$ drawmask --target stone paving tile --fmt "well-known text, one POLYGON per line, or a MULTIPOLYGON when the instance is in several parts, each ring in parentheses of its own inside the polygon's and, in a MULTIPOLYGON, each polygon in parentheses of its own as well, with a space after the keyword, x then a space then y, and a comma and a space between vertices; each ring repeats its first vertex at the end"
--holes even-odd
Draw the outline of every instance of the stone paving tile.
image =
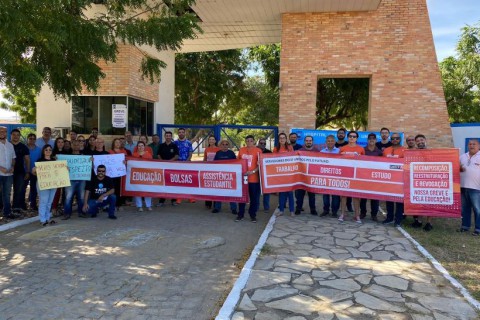
POLYGON ((351 221, 340 224, 336 219, 315 217, 305 214, 294 217, 279 216, 266 243, 269 247, 257 260, 232 318, 236 320, 273 320, 278 319, 301 320, 377 319, 392 320, 447 320, 467 320, 479 318, 475 310, 450 284, 411 244, 397 229, 369 221, 360 226, 351 221))

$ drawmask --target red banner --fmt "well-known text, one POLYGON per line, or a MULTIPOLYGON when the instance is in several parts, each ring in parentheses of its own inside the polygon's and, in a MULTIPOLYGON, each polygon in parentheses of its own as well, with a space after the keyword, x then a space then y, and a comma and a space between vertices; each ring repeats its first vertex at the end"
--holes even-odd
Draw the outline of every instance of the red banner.
POLYGON ((299 151, 290 153, 274 154, 261 154, 260 166, 262 189, 263 193, 270 193, 290 191, 297 189, 304 189, 310 192, 391 201, 403 202, 403 159, 361 156, 356 157, 299 151))
POLYGON ((461 217, 461 207, 460 178, 459 173, 460 169, 458 149, 426 149, 422 150, 409 150, 405 151, 404 178, 405 176, 405 191, 404 210, 406 215, 417 215, 439 217, 461 217))
POLYGON ((179 198, 235 202, 248 202, 248 185, 245 181, 243 173, 247 171, 247 160, 238 160, 203 162, 190 162, 149 160, 134 158, 127 158, 127 174, 122 179, 122 195, 129 196, 141 196, 163 198, 179 198))

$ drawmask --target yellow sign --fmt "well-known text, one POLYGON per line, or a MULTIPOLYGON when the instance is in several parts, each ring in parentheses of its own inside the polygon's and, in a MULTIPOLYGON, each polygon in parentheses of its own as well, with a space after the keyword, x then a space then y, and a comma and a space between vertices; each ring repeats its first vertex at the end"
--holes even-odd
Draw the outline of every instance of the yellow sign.
POLYGON ((39 189, 42 190, 58 188, 70 186, 70 182, 68 169, 66 160, 59 161, 54 161, 36 162, 35 165, 36 169, 36 173, 38 180, 39 189))

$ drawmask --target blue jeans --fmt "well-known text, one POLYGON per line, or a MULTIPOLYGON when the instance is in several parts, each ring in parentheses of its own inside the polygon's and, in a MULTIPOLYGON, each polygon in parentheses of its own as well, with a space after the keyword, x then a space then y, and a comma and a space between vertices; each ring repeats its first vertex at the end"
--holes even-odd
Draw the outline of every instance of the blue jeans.
POLYGON ((28 199, 31 210, 37 208, 37 194, 38 196, 37 187, 37 177, 34 175, 32 174, 31 173, 27 183, 24 184, 24 192, 26 192, 26 188, 28 183, 30 184, 30 190, 28 199))
POLYGON ((315 194, 310 192, 308 192, 302 189, 299 189, 295 191, 296 203, 296 209, 297 211, 302 209, 305 195, 306 193, 308 194, 309 206, 311 212, 316 211, 315 194))
POLYGON ((473 189, 467 188, 461 188, 462 213, 462 229, 469 230, 471 225, 471 212, 473 208, 474 215, 475 227, 475 231, 480 232, 480 190, 473 189))
POLYGON ((44 223, 49 221, 51 217, 51 209, 53 200, 57 189, 55 188, 52 189, 40 190, 37 185, 39 196, 39 208, 38 208, 40 223, 44 223))
POLYGON ((263 194, 263 206, 264 210, 269 210, 270 208, 270 194, 263 194))
POLYGON ((115 215, 116 197, 113 193, 112 195, 109 195, 106 199, 101 202, 98 201, 94 199, 90 199, 89 198, 88 203, 89 208, 87 213, 95 217, 98 212, 98 209, 103 207, 107 205, 109 206, 108 211, 108 216, 110 217, 114 217, 115 215))
POLYGON ((78 208, 77 209, 78 214, 81 214, 84 203, 84 194, 86 182, 85 180, 71 180, 71 186, 65 188, 66 197, 64 207, 64 216, 71 216, 72 212, 73 197, 76 196, 78 208))
MULTIPOLYGON (((371 208, 371 215, 372 217, 376 217, 378 213, 379 209, 379 200, 370 200, 371 208)), ((360 209, 361 215, 366 215, 367 211, 367 199, 361 199, 360 202, 360 209)))
MULTIPOLYGON (((249 211, 248 209, 249 214, 252 219, 256 218, 256 213, 258 209, 259 205, 260 195, 260 182, 254 183, 249 182, 248 185, 248 189, 250 200, 249 211)), ((239 209, 238 216, 243 218, 245 213, 246 203, 239 203, 239 209)))
POLYGON ((19 173, 15 174, 14 172, 13 179, 13 208, 16 209, 26 209, 25 201, 25 197, 24 186, 26 182, 25 181, 25 173, 19 173))
POLYGON ((7 176, 0 175, 0 186, 2 194, 1 193, 3 205, 3 216, 5 217, 11 215, 11 209, 10 198, 13 181, 13 175, 7 176))
POLYGON ((324 194, 323 197, 323 208, 324 212, 329 212, 330 210, 330 205, 332 210, 332 213, 336 214, 338 211, 340 207, 340 196, 334 195, 331 196, 332 200, 331 198, 332 201, 330 201, 330 195, 328 194, 324 194))
MULTIPOLYGON (((214 208, 215 209, 219 211, 221 210, 222 202, 215 201, 213 206, 214 208)), ((229 202, 231 212, 232 211, 237 211, 237 203, 235 202, 229 202)))
POLYGON ((294 196, 292 191, 288 192, 280 192, 279 195, 279 210, 282 212, 284 212, 286 205, 287 200, 288 198, 288 202, 289 210, 290 212, 294 212, 294 196))
MULTIPOLYGON (((135 203, 137 208, 142 208, 143 206, 142 197, 140 197, 136 196, 135 198, 134 196, 135 203)), ((146 208, 150 208, 152 205, 152 197, 143 197, 144 201, 145 199, 145 204, 146 208)))
POLYGON ((387 216, 386 219, 388 221, 394 221, 394 223, 400 225, 402 221, 404 210, 404 203, 402 202, 396 202, 386 201, 387 216))

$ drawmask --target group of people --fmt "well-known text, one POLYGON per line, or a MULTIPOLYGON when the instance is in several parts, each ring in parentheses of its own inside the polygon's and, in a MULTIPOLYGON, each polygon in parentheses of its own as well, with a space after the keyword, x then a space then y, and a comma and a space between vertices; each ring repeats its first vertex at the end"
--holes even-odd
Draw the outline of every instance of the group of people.
MULTIPOLYGON (((164 142, 160 144, 160 138, 157 134, 153 135, 151 144, 146 134, 139 136, 138 141, 134 142, 132 133, 128 130, 123 137, 113 139, 110 150, 106 151, 104 139, 98 135, 98 129, 94 127, 88 139, 72 130, 69 134, 70 139, 59 138, 51 139, 52 130, 48 127, 43 128, 41 137, 37 139, 34 133, 28 134, 26 144, 21 142, 20 130, 12 130, 9 142, 7 138, 7 129, 0 126, 0 186, 2 194, 0 198, 4 217, 14 219, 17 212, 28 209, 25 199, 27 185, 31 185, 28 199, 29 209, 38 210, 41 223, 44 225, 56 223, 51 218, 51 212, 57 209, 62 198, 64 219, 71 218, 73 201, 76 197, 79 217, 95 217, 99 209, 105 208, 111 219, 116 219, 115 212, 128 200, 120 195, 120 178, 111 178, 106 175, 106 166, 99 166, 89 181, 79 180, 71 180, 71 186, 61 189, 38 190, 35 163, 55 160, 58 154, 87 155, 118 154, 147 159, 156 159, 166 161, 191 161, 193 150, 192 144, 186 137, 186 129, 178 128, 178 139, 174 141, 172 132, 168 131, 164 133, 164 142), (10 204, 12 185, 13 187, 13 200, 10 204)), ((305 136, 302 145, 297 142, 298 138, 297 133, 280 133, 276 144, 272 151, 266 148, 266 138, 260 138, 257 144, 254 136, 248 135, 245 139, 245 146, 240 148, 237 155, 231 149, 230 141, 224 139, 218 143, 213 135, 208 137, 203 160, 208 161, 238 159, 246 159, 248 166, 245 176, 248 181, 248 190, 250 201, 248 212, 251 222, 256 222, 256 216, 260 206, 260 197, 261 193, 258 161, 261 153, 281 153, 299 150, 303 151, 336 154, 377 156, 403 158, 405 149, 427 149, 427 141, 425 135, 407 136, 403 147, 399 133, 390 133, 389 128, 381 128, 379 142, 375 133, 369 133, 367 146, 363 147, 357 144, 359 133, 340 128, 335 135, 327 136, 324 148, 320 149, 315 146, 313 136, 305 136)), ((480 235, 480 144, 478 139, 470 139, 467 152, 460 157, 461 169, 462 225, 459 231, 464 232, 470 229, 472 208, 475 216, 475 226, 474 235, 480 235)), ((367 199, 351 198, 324 194, 323 199, 323 208, 322 217, 330 215, 342 222, 347 219, 347 212, 354 212, 354 221, 360 225, 367 214, 367 199)), ((299 189, 294 192, 280 192, 279 203, 273 214, 279 216, 284 215, 287 205, 291 216, 302 214, 305 195, 307 195, 311 215, 319 215, 316 208, 316 194, 299 189)), ((403 218, 403 203, 386 201, 387 217, 381 223, 400 226, 403 218)), ((230 211, 236 216, 235 221, 243 221, 247 204, 231 202, 230 211)), ((143 202, 148 211, 152 211, 152 197, 134 197, 134 203, 139 211, 143 211, 143 202)), ((424 225, 419 217, 415 217, 411 227, 422 228, 426 231, 432 230, 431 218, 427 217, 424 225)), ((378 222, 379 200, 370 199, 371 220, 378 222)), ((206 201, 204 205, 214 213, 221 212, 221 202, 206 201)), ((263 207, 266 213, 270 211, 270 194, 263 194, 263 207)), ((181 199, 170 199, 172 205, 177 206, 181 199)), ((165 206, 165 199, 159 199, 157 206, 165 206)))

